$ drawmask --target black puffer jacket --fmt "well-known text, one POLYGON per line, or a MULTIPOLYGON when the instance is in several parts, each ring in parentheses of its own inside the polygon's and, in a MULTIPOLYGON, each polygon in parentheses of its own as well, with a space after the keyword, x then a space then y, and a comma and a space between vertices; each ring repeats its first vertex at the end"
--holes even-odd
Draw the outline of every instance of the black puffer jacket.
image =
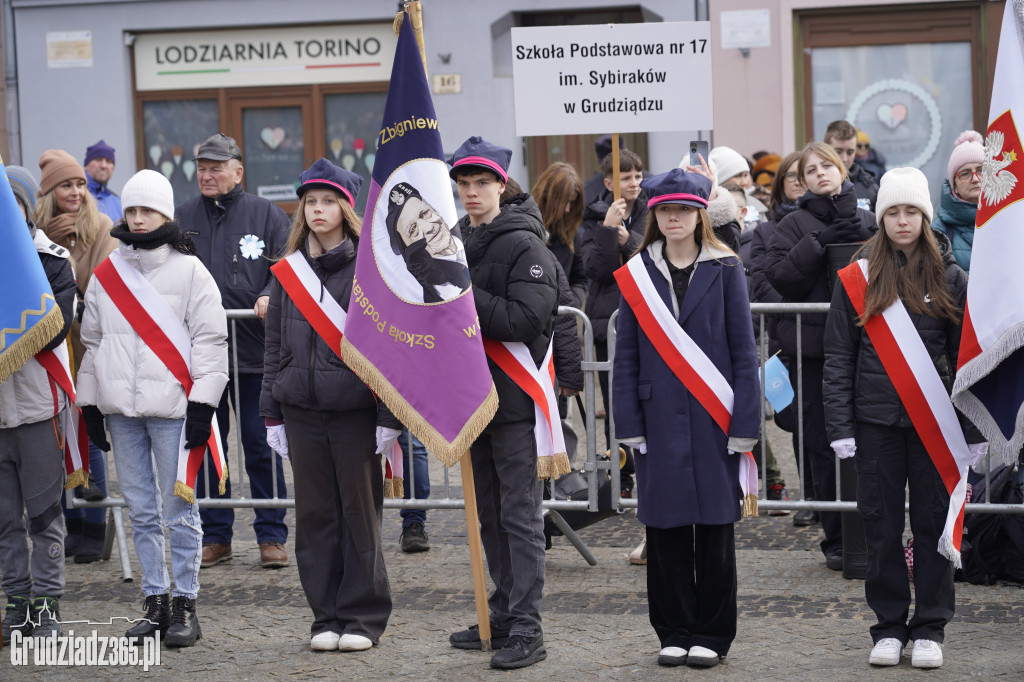
MULTIPOLYGON (((765 261, 766 281, 788 302, 828 302, 832 299, 828 281, 828 261, 826 249, 816 238, 819 233, 838 219, 856 216, 860 219, 861 229, 857 241, 866 241, 877 229, 874 214, 857 208, 848 216, 837 216, 836 199, 842 197, 850 200, 854 188, 848 180, 837 197, 819 196, 807 191, 798 201, 798 208, 780 221, 771 236, 765 261)), ((820 360, 823 356, 823 339, 826 314, 804 314, 802 318, 802 350, 804 358, 820 360)), ((784 353, 793 359, 798 356, 796 338, 796 316, 786 315, 777 320, 776 333, 784 353)))
MULTIPOLYGON (((556 379, 559 387, 578 391, 583 389, 582 352, 580 339, 577 330, 577 316, 571 315, 558 315, 555 321, 553 331, 554 336, 553 357, 556 379)), ((558 282, 558 306, 579 307, 560 262, 556 259, 558 282)))
MULTIPOLYGON (((572 250, 565 244, 556 240, 549 240, 548 247, 561 266, 567 278, 574 300, 573 307, 582 308, 587 293, 587 278, 584 268, 581 246, 581 234, 577 230, 574 240, 574 246, 572 250)), ((560 305, 570 305, 570 304, 560 301, 560 305)))
MULTIPOLYGON (((551 338, 558 302, 557 261, 545 245, 546 234, 536 202, 526 193, 514 197, 501 207, 501 213, 491 222, 470 229, 468 215, 460 221, 465 246, 481 334, 493 340, 525 343, 538 366, 542 362, 551 338)), ((499 407, 492 424, 534 419, 534 402, 498 366, 488 359, 499 400, 499 407)))
POLYGON ((630 236, 623 246, 618 245, 618 229, 602 225, 609 207, 613 201, 613 193, 605 191, 601 197, 586 207, 580 232, 580 247, 585 273, 588 279, 588 293, 584 311, 592 322, 595 342, 600 345, 607 343, 607 326, 612 313, 619 309, 620 293, 614 278, 614 272, 626 262, 637 250, 643 239, 648 213, 646 197, 642 192, 636 200, 626 223, 630 236))
MULTIPOLYGON (((826 348, 823 385, 827 430, 829 441, 856 436, 856 422, 908 428, 913 425, 866 331, 856 324, 856 314, 844 287, 839 285, 833 296, 825 333, 826 348)), ((937 318, 907 311, 947 389, 951 389, 954 381, 962 326, 945 318, 937 318)), ((934 230, 945 265, 945 283, 961 313, 966 300, 967 276, 956 264, 948 237, 934 230)), ((961 414, 960 421, 969 442, 983 442, 982 438, 961 414)), ((901 268, 905 260, 900 252, 901 268)))
POLYGON ((856 196, 860 199, 866 200, 868 204, 867 210, 874 211, 879 187, 877 178, 872 172, 855 161, 848 171, 848 178, 854 185, 856 196))
MULTIPOLYGON (((753 230, 749 230, 740 236, 750 234, 749 240, 746 244, 744 256, 742 245, 740 255, 745 267, 749 285, 751 302, 776 303, 782 302, 783 298, 768 281, 765 271, 765 263, 769 241, 780 220, 797 209, 796 204, 787 202, 774 207, 770 212, 770 219, 757 225, 753 230)), ((766 331, 771 338, 769 351, 773 353, 780 348, 776 337, 777 315, 772 314, 765 317, 766 331)), ((755 336, 759 333, 760 326, 758 316, 755 315, 755 336)))
MULTIPOLYGON (((402 428, 358 376, 348 367, 317 333, 285 292, 276 277, 270 286, 270 299, 266 320, 266 349, 260 405, 260 415, 274 419, 282 419, 281 403, 309 410, 328 411, 346 411, 378 408, 378 424, 396 428, 402 428)), ((322 283, 321 295, 333 297, 344 309, 348 308, 355 268, 356 242, 348 238, 342 244, 316 258, 310 258, 307 248, 302 252, 322 283)))

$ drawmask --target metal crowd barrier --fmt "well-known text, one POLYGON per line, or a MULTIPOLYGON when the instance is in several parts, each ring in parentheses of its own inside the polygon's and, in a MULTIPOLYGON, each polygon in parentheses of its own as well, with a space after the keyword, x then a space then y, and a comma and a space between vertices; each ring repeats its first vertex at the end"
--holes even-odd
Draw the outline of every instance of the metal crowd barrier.
MULTIPOLYGON (((588 474, 589 492, 587 501, 556 500, 552 482, 550 498, 543 501, 545 513, 592 566, 597 560, 558 512, 569 510, 598 511, 598 476, 593 473, 607 471, 610 475, 612 504, 619 513, 637 506, 636 498, 622 499, 619 457, 599 458, 596 413, 596 372, 609 371, 609 387, 614 379, 612 371, 614 357, 616 312, 611 317, 608 328, 608 360, 596 361, 592 322, 583 312, 575 308, 563 306, 558 309, 558 315, 574 315, 582 329, 585 422, 585 452, 578 468, 588 474)), ((215 499, 209 497, 209 485, 205 496, 196 498, 199 506, 241 508, 294 508, 294 499, 278 497, 276 478, 281 458, 274 457, 272 463, 273 498, 255 499, 243 496, 248 490, 240 430, 234 427, 233 465, 229 462, 229 474, 236 497, 215 499)), ((801 484, 801 499, 779 501, 766 499, 767 444, 764 390, 764 371, 762 362, 761 443, 759 509, 767 511, 777 510, 856 511, 856 502, 840 500, 841 477, 839 459, 836 460, 836 498, 832 500, 807 500, 801 484)), ((103 559, 109 559, 114 540, 118 543, 123 574, 126 581, 132 579, 121 507, 127 506, 122 497, 109 497, 99 502, 89 502, 72 496, 69 491, 65 499, 69 507, 80 508, 109 507, 107 543, 103 559)), ((759 319, 761 351, 760 357, 767 358, 766 314, 795 314, 796 320, 798 355, 802 345, 801 327, 803 314, 828 313, 829 303, 752 303, 751 310, 759 319)), ((443 490, 427 499, 385 499, 384 507, 390 509, 464 509, 465 499, 452 493, 448 468, 444 468, 443 490)), ((1024 514, 1024 504, 999 504, 990 502, 989 473, 986 469, 986 501, 981 503, 968 503, 967 513, 1003 513, 1024 514)), ((802 410, 797 410, 797 457, 799 472, 805 468, 802 410)), ((237 338, 237 320, 256 318, 252 310, 227 310, 233 338, 237 338)), ((795 404, 802 405, 802 359, 798 357, 796 371, 795 404)), ((609 396, 610 441, 607 449, 612 453, 618 452, 618 443, 615 439, 611 396, 609 396)), ((409 478, 410 490, 415 490, 415 466, 410 455, 409 478)), ((236 405, 240 404, 239 382, 235 380, 232 385, 236 405)), ((198 475, 208 480, 205 461, 198 475)), ((233 359, 232 366, 237 368, 237 351, 232 345, 233 359)), ((110 460, 104 452, 107 467, 110 472, 110 460)))

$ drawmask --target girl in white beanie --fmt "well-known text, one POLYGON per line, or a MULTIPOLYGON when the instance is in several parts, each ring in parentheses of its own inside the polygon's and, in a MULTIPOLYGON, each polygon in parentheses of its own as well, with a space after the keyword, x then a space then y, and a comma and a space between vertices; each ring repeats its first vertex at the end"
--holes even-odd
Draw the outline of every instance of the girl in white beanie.
POLYGON ((228 380, 226 317, 216 283, 195 254, 195 247, 174 218, 173 190, 165 176, 145 169, 129 179, 122 191, 124 218, 111 233, 121 244, 108 260, 97 267, 88 290, 81 337, 86 349, 78 375, 78 397, 90 440, 104 450, 110 450, 104 427, 109 427, 118 479, 131 517, 135 550, 141 566, 145 616, 125 634, 129 637, 154 637, 159 630, 166 646, 190 646, 202 636, 195 608, 201 555, 202 529, 197 505, 175 494, 182 438, 186 450, 205 445, 210 437, 212 416, 228 380), (192 377, 189 393, 162 358, 171 354, 159 344, 148 345, 153 335, 139 322, 145 315, 124 313, 134 300, 167 333, 164 340, 177 338, 190 346, 185 363, 192 377), (169 531, 174 590, 172 596, 165 557, 164 527, 169 531))
MULTIPOLYGON (((913 421, 886 368, 895 367, 893 350, 879 352, 864 324, 893 306, 903 305, 948 394, 953 382, 961 334, 961 316, 966 298, 966 276, 954 261, 947 237, 930 229, 932 209, 926 177, 916 168, 895 168, 883 175, 876 202, 879 230, 857 254, 867 260, 866 285, 859 289, 853 284, 862 267, 858 261, 839 273, 825 330, 824 397, 828 437, 839 458, 857 456, 858 507, 864 522, 868 561, 865 589, 866 599, 878 620, 869 630, 874 644, 868 663, 878 666, 897 666, 907 641, 914 641, 912 665, 920 669, 941 667, 944 629, 955 611, 954 565, 939 552, 950 498, 942 477, 916 426, 925 420, 913 421), (916 600, 914 616, 908 621, 911 593, 903 545, 905 491, 910 486, 910 518, 913 535, 913 576, 916 600), (863 299, 855 309, 849 289, 863 299)), ((913 355, 914 344, 899 332, 900 326, 886 323, 902 352, 913 355)), ((982 439, 961 416, 961 425, 968 442, 982 439)), ((988 444, 981 443, 969 447, 976 457, 988 444)), ((891 312, 884 319, 897 319, 891 312)))

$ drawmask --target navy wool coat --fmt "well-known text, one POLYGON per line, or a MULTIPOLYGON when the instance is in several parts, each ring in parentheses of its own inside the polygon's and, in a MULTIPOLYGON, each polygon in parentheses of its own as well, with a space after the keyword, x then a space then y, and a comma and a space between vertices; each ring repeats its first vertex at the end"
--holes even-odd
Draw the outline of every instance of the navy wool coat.
POLYGON ((613 371, 613 412, 617 439, 645 437, 647 453, 635 455, 638 490, 638 517, 643 524, 659 528, 735 523, 740 517, 739 455, 730 455, 727 448, 749 450, 758 436, 760 388, 744 268, 735 256, 702 248, 682 302, 675 303, 661 241, 648 246, 640 255, 663 302, 677 313, 678 322, 721 372, 734 390, 734 407, 728 437, 660 357, 625 300, 620 303, 613 371))

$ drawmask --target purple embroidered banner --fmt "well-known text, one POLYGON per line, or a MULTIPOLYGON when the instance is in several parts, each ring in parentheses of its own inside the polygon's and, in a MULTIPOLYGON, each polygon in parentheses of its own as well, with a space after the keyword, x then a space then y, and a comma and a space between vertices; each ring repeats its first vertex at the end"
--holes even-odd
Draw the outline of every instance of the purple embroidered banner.
POLYGON ((483 350, 462 239, 433 104, 413 30, 405 14, 400 34, 371 178, 356 265, 356 272, 341 349, 346 362, 385 402, 394 414, 442 461, 449 466, 457 462, 495 414, 497 397, 483 350))

